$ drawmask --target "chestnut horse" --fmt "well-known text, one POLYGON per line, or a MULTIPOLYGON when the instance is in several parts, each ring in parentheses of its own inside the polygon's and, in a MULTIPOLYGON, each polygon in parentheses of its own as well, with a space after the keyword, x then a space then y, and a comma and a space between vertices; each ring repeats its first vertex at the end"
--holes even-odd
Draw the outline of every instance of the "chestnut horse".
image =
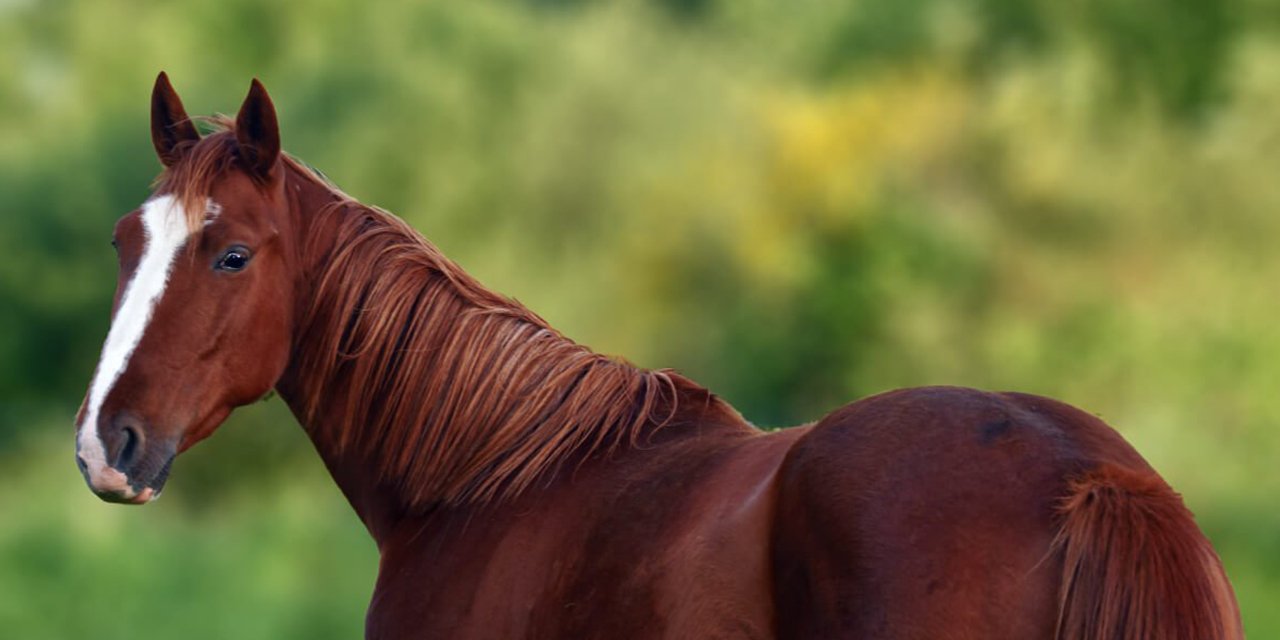
POLYGON ((380 571, 365 623, 369 638, 524 638, 1233 639, 1243 637, 1238 608, 1218 557, 1177 495, 1115 431, 1093 416, 1049 398, 942 387, 899 390, 852 403, 809 425, 768 433, 755 429, 722 399, 676 372, 644 370, 593 352, 563 337, 530 310, 485 288, 399 219, 350 198, 281 150, 274 106, 256 79, 234 121, 214 118, 215 132, 200 136, 165 75, 159 75, 152 98, 152 140, 165 168, 150 199, 115 225, 120 264, 113 320, 77 423, 77 460, 90 488, 105 500, 143 504, 159 495, 175 456, 211 434, 233 409, 275 389, 291 408, 381 551, 380 571))

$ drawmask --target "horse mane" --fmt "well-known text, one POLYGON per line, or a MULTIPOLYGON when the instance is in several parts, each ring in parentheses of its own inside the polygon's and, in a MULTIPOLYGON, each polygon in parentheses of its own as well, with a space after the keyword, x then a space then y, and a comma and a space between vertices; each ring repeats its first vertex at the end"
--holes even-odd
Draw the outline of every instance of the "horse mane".
POLYGON ((182 160, 165 168, 153 183, 153 193, 171 193, 181 206, 187 217, 187 228, 194 233, 201 229, 205 216, 206 202, 215 181, 233 166, 238 156, 238 147, 234 133, 234 120, 224 115, 192 118, 197 122, 212 128, 213 132, 194 142, 181 142, 174 151, 182 160))
MULTIPOLYGON (((282 153, 288 179, 327 190, 330 204, 303 214, 312 218, 302 254, 312 295, 296 319, 292 369, 297 371, 302 420, 339 453, 355 453, 378 470, 380 481, 395 485, 408 507, 509 500, 575 460, 633 445, 676 423, 716 421, 748 429, 738 413, 709 391, 670 370, 645 370, 572 342, 523 305, 484 287, 405 222, 382 210, 355 201, 301 161, 282 153)), ((234 122, 221 117, 208 120, 219 129, 196 143, 185 158, 163 174, 156 184, 185 202, 203 203, 215 178, 235 162, 234 122)))

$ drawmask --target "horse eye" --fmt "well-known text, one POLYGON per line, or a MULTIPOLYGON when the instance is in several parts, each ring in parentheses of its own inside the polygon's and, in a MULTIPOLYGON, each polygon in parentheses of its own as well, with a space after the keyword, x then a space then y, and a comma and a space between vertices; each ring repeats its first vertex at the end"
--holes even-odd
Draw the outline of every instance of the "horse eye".
POLYGON ((242 270, 246 267, 250 257, 249 251, 243 247, 238 246, 227 249, 219 259, 215 267, 218 270, 232 272, 237 272, 242 270))

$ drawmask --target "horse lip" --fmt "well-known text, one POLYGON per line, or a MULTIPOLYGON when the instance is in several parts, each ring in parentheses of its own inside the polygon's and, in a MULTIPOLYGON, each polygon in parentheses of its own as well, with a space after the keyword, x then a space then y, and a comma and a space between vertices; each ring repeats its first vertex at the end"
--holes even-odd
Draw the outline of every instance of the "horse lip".
POLYGON ((106 502, 120 504, 140 505, 145 504, 153 500, 159 494, 150 487, 146 487, 142 491, 126 493, 115 491, 110 491, 94 492, 100 499, 106 502))
POLYGON ((171 454, 157 473, 147 481, 133 478, 116 468, 109 466, 98 469, 96 473, 91 473, 89 467, 81 457, 77 455, 77 463, 90 490, 100 499, 110 503, 139 505, 149 503, 159 496, 169 475, 172 463, 176 455, 171 454), (100 485, 94 486, 95 475, 100 485))
POLYGON ((150 487, 146 487, 133 498, 128 501, 129 504, 139 505, 148 503, 154 499, 159 494, 150 487))

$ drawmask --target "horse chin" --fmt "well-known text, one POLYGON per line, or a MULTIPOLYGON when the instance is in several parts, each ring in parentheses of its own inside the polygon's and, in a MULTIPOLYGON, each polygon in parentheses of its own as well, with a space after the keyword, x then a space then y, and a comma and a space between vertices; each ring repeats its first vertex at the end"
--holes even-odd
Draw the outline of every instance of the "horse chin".
MULTIPOLYGON (((197 421, 184 433, 179 442, 175 453, 181 454, 196 444, 212 435, 230 414, 234 407, 222 406, 215 409, 202 419, 197 421)), ((165 474, 167 476, 167 464, 165 474)))

